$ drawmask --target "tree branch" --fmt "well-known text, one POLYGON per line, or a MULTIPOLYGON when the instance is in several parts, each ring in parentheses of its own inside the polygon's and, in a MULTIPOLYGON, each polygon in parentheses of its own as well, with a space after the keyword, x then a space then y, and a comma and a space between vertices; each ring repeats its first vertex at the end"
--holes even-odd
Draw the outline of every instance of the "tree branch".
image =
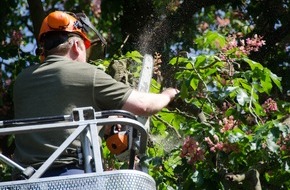
POLYGON ((259 174, 258 170, 254 169, 252 169, 244 173, 240 174, 235 174, 229 173, 225 175, 225 179, 229 181, 238 183, 239 184, 243 184, 247 186, 247 189, 252 190, 262 190, 261 185, 259 178, 260 175, 259 174))
POLYGON ((41 26, 42 22, 45 17, 45 14, 41 0, 28 0, 30 14, 33 25, 34 31, 34 35, 37 40, 38 36, 41 26))

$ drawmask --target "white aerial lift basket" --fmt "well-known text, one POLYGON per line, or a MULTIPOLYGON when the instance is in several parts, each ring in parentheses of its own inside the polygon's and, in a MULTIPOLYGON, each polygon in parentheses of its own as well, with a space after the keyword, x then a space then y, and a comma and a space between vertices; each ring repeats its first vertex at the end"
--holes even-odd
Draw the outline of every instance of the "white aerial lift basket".
POLYGON ((134 170, 120 170, 116 171, 108 171, 100 173, 88 173, 75 175, 55 177, 43 178, 36 179, 30 180, 24 180, 0 183, 0 189, 3 190, 151 190, 156 189, 155 182, 152 177, 145 173, 140 171, 134 170))
POLYGON ((50 157, 36 170, 30 167, 24 168, 2 154, 0 154, 0 161, 22 172, 22 179, 13 181, 0 182, 0 190, 104 190, 156 190, 156 184, 153 178, 147 174, 147 168, 141 163, 136 163, 136 155, 141 160, 145 155, 148 133, 144 126, 137 120, 135 116, 128 112, 117 110, 95 112, 92 107, 75 108, 71 115, 23 119, 21 120, 14 120, 0 121, 0 135, 6 135, 37 132, 45 132, 49 130, 70 129, 75 129, 73 133, 68 137, 50 157), (100 142, 98 136, 103 133, 102 126, 107 125, 114 125, 117 124, 125 125, 130 132, 128 134, 128 148, 122 157, 128 158, 128 169, 109 171, 104 171, 103 166, 100 142), (50 177, 41 177, 45 171, 49 168, 58 157, 77 137, 80 137, 81 145, 81 162, 83 165, 85 173, 73 175, 50 177), (110 118, 111 115, 120 115, 124 117, 110 118))

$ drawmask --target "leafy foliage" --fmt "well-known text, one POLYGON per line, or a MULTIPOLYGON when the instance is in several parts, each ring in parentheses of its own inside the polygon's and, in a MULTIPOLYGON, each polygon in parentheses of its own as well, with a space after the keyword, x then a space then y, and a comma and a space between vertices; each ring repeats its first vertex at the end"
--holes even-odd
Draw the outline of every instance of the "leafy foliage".
MULTIPOLYGON (((225 49, 233 40, 228 41, 224 35, 214 32, 210 32, 200 37, 200 41, 205 47, 216 43, 217 50, 211 55, 201 54, 190 58, 182 57, 176 57, 171 59, 170 63, 177 71, 174 78, 181 87, 180 98, 187 104, 195 105, 203 111, 207 118, 206 122, 199 122, 197 117, 189 117, 190 113, 185 113, 180 110, 174 110, 169 113, 165 110, 157 116, 158 120, 153 119, 153 132, 158 131, 163 138, 165 133, 175 146, 168 152, 155 147, 150 148, 148 152, 151 157, 152 174, 157 180, 160 189, 176 188, 185 189, 191 188, 202 189, 227 189, 227 184, 238 185, 238 183, 226 181, 227 173, 242 173, 254 168, 258 170, 263 187, 271 189, 280 188, 285 189, 289 188, 288 183, 288 166, 289 158, 284 156, 289 149, 282 145, 288 137, 289 127, 282 123, 283 116, 288 108, 287 102, 277 102, 271 98, 271 91, 274 86, 281 90, 281 79, 259 63, 247 58, 247 52, 240 54, 240 50, 250 48, 245 46, 236 46, 225 49), (168 126, 164 128, 160 126, 160 119, 166 125, 172 125, 176 130, 175 138, 181 136, 184 141, 180 148, 172 139, 172 133, 169 134, 168 126), (273 178, 269 177, 279 176, 279 184, 275 184, 273 178), (154 162, 158 157, 160 162, 154 162)), ((258 40, 254 36, 253 41, 258 40)))
MULTIPOLYGON (((212 189, 247 188, 245 184, 256 185, 250 181, 234 182, 230 181, 229 175, 246 173, 254 169, 258 171, 260 175, 259 179, 263 188, 274 189, 278 188, 285 189, 289 188, 287 177, 289 173, 288 164, 289 160, 287 154, 289 150, 288 144, 290 128, 283 122, 285 113, 288 113, 289 106, 287 102, 276 100, 271 96, 271 92, 274 87, 281 90, 281 78, 259 63, 247 58, 251 51, 257 51, 265 43, 256 36, 248 40, 247 44, 233 45, 233 38, 211 31, 199 37, 201 47, 216 45, 211 54, 201 54, 190 57, 173 57, 170 61, 171 69, 175 69, 174 79, 180 88, 180 95, 176 101, 182 105, 174 104, 151 118, 152 125, 147 160, 145 160, 149 167, 151 176, 155 179, 159 189, 212 189), (206 119, 202 120, 192 112, 197 106, 206 119), (275 181, 279 181, 278 185, 275 181)), ((139 65, 141 55, 135 51, 126 54, 123 58, 134 60, 139 65)), ((160 92, 161 85, 153 78, 151 92, 160 92)), ((140 70, 133 70, 134 74, 140 70)), ((108 157, 110 161, 114 157, 108 157)))

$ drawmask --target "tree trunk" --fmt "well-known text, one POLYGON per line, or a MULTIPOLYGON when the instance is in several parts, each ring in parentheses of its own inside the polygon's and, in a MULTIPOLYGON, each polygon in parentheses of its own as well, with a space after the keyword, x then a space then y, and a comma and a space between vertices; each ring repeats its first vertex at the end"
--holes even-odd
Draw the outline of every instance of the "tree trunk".
POLYGON ((241 174, 232 174, 230 173, 225 175, 225 183, 226 189, 230 190, 231 189, 235 189, 254 190, 262 190, 262 189, 259 177, 260 176, 258 170, 254 169, 253 169, 241 174))
POLYGON ((46 15, 44 11, 43 6, 41 0, 28 0, 30 14, 30 18, 31 18, 33 24, 34 32, 33 32, 36 39, 38 39, 38 37, 40 30, 42 22, 46 15))

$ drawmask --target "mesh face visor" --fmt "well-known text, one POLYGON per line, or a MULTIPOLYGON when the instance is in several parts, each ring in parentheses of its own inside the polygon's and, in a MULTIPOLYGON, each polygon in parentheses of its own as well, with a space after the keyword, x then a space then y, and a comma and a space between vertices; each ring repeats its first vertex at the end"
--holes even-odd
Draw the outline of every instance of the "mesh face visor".
POLYGON ((95 28, 92 24, 87 16, 83 13, 78 13, 76 14, 75 15, 75 16, 79 22, 76 22, 78 28, 82 28, 83 31, 87 33, 88 36, 91 32, 95 33, 105 47, 106 45, 107 47, 107 43, 100 33, 95 28))

